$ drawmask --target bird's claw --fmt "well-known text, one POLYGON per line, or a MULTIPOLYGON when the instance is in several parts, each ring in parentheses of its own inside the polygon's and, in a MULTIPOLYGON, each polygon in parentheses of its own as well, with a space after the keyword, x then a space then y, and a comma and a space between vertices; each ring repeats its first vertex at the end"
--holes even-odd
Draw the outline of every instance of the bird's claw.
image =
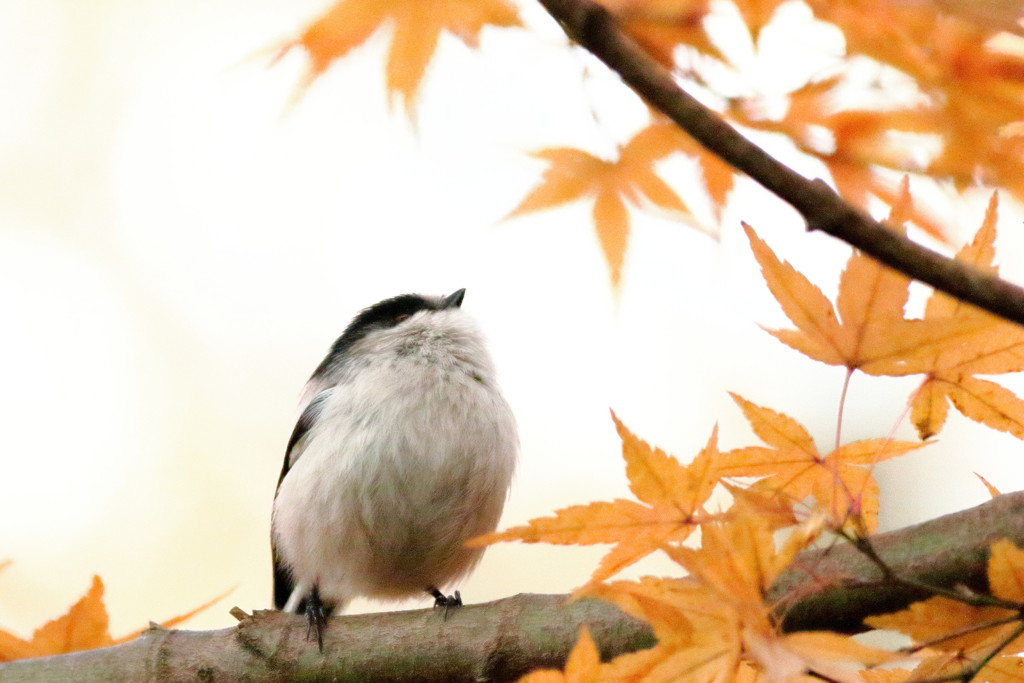
POLYGON ((308 622, 306 637, 308 641, 315 634, 318 645, 319 651, 323 652, 323 633, 326 628, 328 619, 327 612, 321 599, 317 587, 314 587, 306 603, 305 612, 308 622))
POLYGON ((433 588, 428 590, 435 599, 434 608, 444 607, 444 613, 443 617, 446 621, 450 609, 454 607, 458 607, 463 605, 460 592, 456 590, 451 596, 446 596, 439 589, 433 588))

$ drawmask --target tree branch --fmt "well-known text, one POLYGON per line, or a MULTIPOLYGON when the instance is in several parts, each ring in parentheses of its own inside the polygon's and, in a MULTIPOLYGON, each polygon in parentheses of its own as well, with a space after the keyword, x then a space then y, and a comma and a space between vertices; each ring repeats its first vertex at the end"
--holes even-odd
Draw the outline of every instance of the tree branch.
POLYGON ((167 683, 207 681, 281 682, 299 680, 319 680, 356 683, 400 681, 443 682, 513 681, 536 667, 561 667, 583 624, 587 623, 606 658, 655 645, 649 626, 622 613, 615 606, 596 600, 582 600, 566 605, 567 595, 521 595, 494 602, 457 608, 445 619, 441 611, 432 609, 346 616, 331 620, 325 634, 323 654, 314 640, 307 639, 307 622, 302 616, 274 611, 256 611, 251 617, 239 612, 242 622, 236 627, 204 632, 151 628, 133 641, 112 647, 0 665, 2 683, 145 681, 167 683))
MULTIPOLYGON (((562 667, 582 624, 587 623, 604 659, 652 646, 656 642, 648 626, 597 600, 581 600, 566 604, 567 595, 520 595, 490 603, 461 607, 444 620, 440 612, 432 609, 340 617, 330 621, 322 654, 306 636, 307 626, 303 617, 269 610, 242 616, 238 627, 203 632, 152 628, 134 641, 109 648, 0 664, 0 679, 5 683, 29 683, 68 680, 88 683, 123 680, 171 683, 182 681, 246 681, 252 683, 300 680, 365 681, 510 681, 537 667, 562 667)), ((1001 496, 981 506, 871 538, 874 549, 897 576, 947 589, 987 590, 986 567, 990 543, 1004 537, 1024 548, 1024 491, 1001 496)), ((781 576, 769 594, 788 631, 823 629, 856 632, 866 630, 861 620, 868 615, 897 611, 926 596, 884 578, 878 567, 847 543, 829 549, 805 551, 781 576)))
POLYGON ((634 41, 621 31, 616 21, 606 9, 592 0, 539 0, 572 39, 593 54, 615 72, 637 93, 710 151, 794 207, 804 219, 809 230, 820 230, 844 241, 888 266, 965 302, 973 304, 1010 321, 1024 324, 1024 289, 930 250, 888 229, 861 210, 848 204, 821 179, 809 180, 778 161, 745 138, 719 116, 680 88, 669 71, 648 56, 634 41))
MULTIPOLYGON (((992 542, 1004 538, 1024 548, 1024 491, 1001 495, 980 506, 927 521, 921 524, 873 536, 869 539, 875 552, 898 578, 943 589, 966 590, 984 594, 988 591, 987 562, 992 542)), ((782 618, 784 630, 829 630, 851 633, 866 631, 863 621, 866 616, 900 611, 913 602, 930 597, 930 593, 886 578, 876 564, 852 545, 843 543, 830 548, 803 552, 773 585, 768 598, 782 618)))

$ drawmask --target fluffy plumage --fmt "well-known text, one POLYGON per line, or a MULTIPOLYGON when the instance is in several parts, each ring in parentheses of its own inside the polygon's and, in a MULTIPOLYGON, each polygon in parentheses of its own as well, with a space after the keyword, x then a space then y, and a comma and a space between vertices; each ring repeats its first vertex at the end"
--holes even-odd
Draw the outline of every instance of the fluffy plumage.
POLYGON ((518 447, 514 418, 496 386, 493 366, 477 327, 461 307, 464 289, 446 297, 405 295, 380 302, 357 315, 306 384, 299 419, 289 443, 274 504, 272 529, 276 607, 296 611, 307 609, 311 598, 331 612, 358 596, 386 599, 400 599, 444 588, 466 575, 479 561, 482 550, 463 547, 466 540, 495 529, 507 495, 518 447))

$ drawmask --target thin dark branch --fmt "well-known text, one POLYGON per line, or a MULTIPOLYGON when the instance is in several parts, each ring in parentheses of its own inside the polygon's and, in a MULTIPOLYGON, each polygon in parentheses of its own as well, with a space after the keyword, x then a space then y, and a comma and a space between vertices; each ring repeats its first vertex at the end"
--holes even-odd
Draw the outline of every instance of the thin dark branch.
POLYGON ((1017 622, 1021 622, 1021 615, 1017 614, 1012 616, 971 625, 915 645, 911 647, 904 648, 900 651, 910 654, 915 654, 924 650, 928 650, 947 642, 965 636, 1017 622))
POLYGON ((1011 645, 1014 641, 1024 633, 1024 621, 1014 629, 982 659, 975 663, 972 668, 974 670, 968 669, 969 675, 963 680, 967 683, 975 678, 981 671, 986 666, 1005 649, 1011 645))
POLYGON ((1013 642, 1024 633, 1024 621, 1013 630, 983 658, 972 663, 958 672, 946 675, 922 679, 914 683, 947 683, 953 681, 959 681, 963 683, 971 683, 989 663, 1013 642))
POLYGON ((1024 323, 1024 289, 930 250, 888 229, 861 210, 848 204, 823 181, 807 179, 778 161, 744 137, 718 115, 681 89, 670 72, 647 55, 635 42, 622 32, 610 13, 592 0, 539 0, 572 39, 592 53, 620 76, 627 84, 650 104, 665 114, 706 148, 795 208, 806 221, 808 229, 823 231, 846 242, 888 266, 934 287, 960 300, 977 306, 1013 322, 1024 323))
POLYGON ((770 604, 778 605, 777 612, 786 630, 830 630, 852 633, 868 630, 862 621, 866 616, 894 612, 942 591, 970 591, 983 602, 988 589, 987 566, 991 543, 1005 538, 1024 547, 1024 491, 1003 495, 975 508, 937 518, 912 527, 872 536, 870 547, 873 559, 852 544, 839 544, 826 549, 802 552, 776 582, 769 594, 770 604))
POLYGON ((911 590, 929 592, 934 596, 940 596, 977 607, 997 607, 1010 610, 1020 610, 1019 604, 993 596, 965 590, 963 585, 959 585, 953 588, 948 588, 931 585, 911 577, 901 576, 894 572, 877 553, 870 538, 846 536, 847 540, 883 572, 886 580, 906 587, 911 590))

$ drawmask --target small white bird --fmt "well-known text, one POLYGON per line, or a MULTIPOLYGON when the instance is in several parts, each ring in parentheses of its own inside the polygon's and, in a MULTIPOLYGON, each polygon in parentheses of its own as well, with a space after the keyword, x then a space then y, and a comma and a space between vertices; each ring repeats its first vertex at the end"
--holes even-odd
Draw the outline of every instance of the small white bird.
POLYGON ((300 406, 301 413, 288 444, 273 508, 274 601, 277 609, 305 613, 321 647, 327 618, 356 596, 398 600, 428 591, 444 609, 462 603, 458 590, 449 598, 440 591, 470 572, 482 556, 482 549, 464 547, 467 540, 495 529, 507 496, 519 446, 513 414, 497 388, 493 366, 478 329, 462 308, 464 288, 442 298, 412 294, 386 299, 360 312, 343 332, 307 383, 300 406))

